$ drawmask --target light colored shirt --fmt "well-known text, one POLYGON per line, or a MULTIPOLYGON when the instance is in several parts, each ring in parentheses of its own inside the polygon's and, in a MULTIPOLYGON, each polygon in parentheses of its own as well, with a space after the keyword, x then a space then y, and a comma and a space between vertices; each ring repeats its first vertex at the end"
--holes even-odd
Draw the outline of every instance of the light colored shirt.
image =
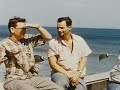
MULTIPOLYGON (((83 58, 87 56, 92 52, 90 48, 89 48, 87 44, 83 38, 77 35, 73 34, 72 33, 73 43, 73 51, 71 52, 70 48, 68 46, 64 41, 65 40, 63 40, 59 37, 57 37, 53 39, 50 41, 49 41, 48 56, 48 57, 52 56, 56 56, 57 60, 57 64, 64 68, 66 70, 72 72, 76 72, 78 68, 78 65, 82 57, 83 58)), ((85 67, 83 71, 83 72, 85 76, 86 70, 86 69, 85 67)), ((53 72, 55 72, 54 69, 53 72)))
POLYGON ((116 63, 115 67, 110 71, 110 80, 113 81, 120 82, 120 55, 119 55, 117 60, 116 63))
POLYGON ((37 71, 35 65, 35 61, 33 53, 33 47, 35 47, 35 46, 44 44, 44 42, 41 36, 39 35, 34 36, 32 35, 26 35, 24 39, 20 40, 22 41, 18 43, 16 43, 9 38, 7 38, 1 41, 0 44, 0 63, 4 62, 6 67, 6 73, 5 77, 6 79, 11 78, 16 78, 23 79, 28 78, 32 75, 37 75, 37 71))

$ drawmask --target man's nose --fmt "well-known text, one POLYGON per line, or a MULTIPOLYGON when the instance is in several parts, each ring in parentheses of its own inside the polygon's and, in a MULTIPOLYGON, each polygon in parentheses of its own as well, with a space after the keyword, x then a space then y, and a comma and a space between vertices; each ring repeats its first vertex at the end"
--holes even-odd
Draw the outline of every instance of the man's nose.
POLYGON ((63 30, 60 28, 58 28, 59 33, 61 31, 63 30))

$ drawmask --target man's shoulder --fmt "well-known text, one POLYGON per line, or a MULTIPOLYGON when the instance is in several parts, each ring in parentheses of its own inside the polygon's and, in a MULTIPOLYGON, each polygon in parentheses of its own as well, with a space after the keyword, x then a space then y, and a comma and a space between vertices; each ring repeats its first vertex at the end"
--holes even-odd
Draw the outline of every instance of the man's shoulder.
POLYGON ((80 40, 80 41, 85 39, 79 35, 75 34, 72 34, 73 38, 78 41, 80 40))
POLYGON ((0 44, 2 44, 8 42, 9 38, 6 38, 2 40, 1 39, 0 44))
POLYGON ((6 46, 9 42, 9 38, 6 38, 0 41, 0 47, 2 47, 6 46))
POLYGON ((55 42, 59 42, 58 41, 57 37, 53 38, 48 42, 53 42, 51 43, 55 42))
POLYGON ((54 38, 49 41, 49 45, 56 46, 57 46, 61 43, 56 36, 55 38, 54 38))
POLYGON ((0 46, 3 46, 4 47, 9 45, 10 41, 9 42, 10 39, 8 38, 10 37, 6 38, 0 41, 0 46))

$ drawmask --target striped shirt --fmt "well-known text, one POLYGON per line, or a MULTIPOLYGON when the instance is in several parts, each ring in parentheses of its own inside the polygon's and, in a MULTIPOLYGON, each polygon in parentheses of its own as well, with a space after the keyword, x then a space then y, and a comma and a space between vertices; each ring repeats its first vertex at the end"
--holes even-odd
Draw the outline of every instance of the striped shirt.
POLYGON ((34 36, 32 35, 25 35, 25 39, 24 37, 19 43, 16 43, 9 38, 5 38, 7 39, 1 41, 0 44, 0 63, 4 62, 6 67, 6 73, 5 77, 6 79, 10 78, 14 78, 23 79, 29 78, 34 75, 37 75, 37 68, 35 66, 35 61, 33 53, 33 48, 38 45, 41 45, 45 43, 41 36, 39 35, 34 36))

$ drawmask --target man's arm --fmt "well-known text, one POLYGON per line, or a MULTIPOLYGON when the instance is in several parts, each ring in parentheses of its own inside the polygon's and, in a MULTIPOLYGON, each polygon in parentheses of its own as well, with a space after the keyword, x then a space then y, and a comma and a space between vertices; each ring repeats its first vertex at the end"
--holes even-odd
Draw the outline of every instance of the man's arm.
POLYGON ((49 63, 51 68, 66 75, 69 77, 67 78, 72 78, 73 75, 64 69, 59 65, 55 62, 57 62, 57 58, 54 56, 50 56, 49 58, 48 56, 49 63))
POLYGON ((74 75, 73 74, 73 78, 70 80, 73 86, 76 86, 78 84, 79 80, 80 77, 82 73, 84 68, 85 68, 87 59, 87 57, 85 57, 81 59, 79 63, 78 68, 74 75))
POLYGON ((5 49, 4 48, 0 46, 0 66, 6 59, 7 61, 7 57, 5 57, 6 53, 5 54, 5 49))
POLYGON ((37 29, 40 34, 45 41, 46 39, 46 41, 51 39, 52 37, 50 33, 44 28, 43 27, 38 25, 39 24, 33 24, 25 23, 25 27, 26 27, 30 28, 28 27, 37 29))
POLYGON ((38 27, 37 28, 38 32, 40 33, 43 38, 43 39, 48 40, 52 39, 52 37, 50 33, 44 28, 40 26, 38 27))
POLYGON ((82 58, 79 63, 78 67, 77 72, 82 73, 83 70, 86 66, 87 60, 87 56, 83 58, 82 58))

